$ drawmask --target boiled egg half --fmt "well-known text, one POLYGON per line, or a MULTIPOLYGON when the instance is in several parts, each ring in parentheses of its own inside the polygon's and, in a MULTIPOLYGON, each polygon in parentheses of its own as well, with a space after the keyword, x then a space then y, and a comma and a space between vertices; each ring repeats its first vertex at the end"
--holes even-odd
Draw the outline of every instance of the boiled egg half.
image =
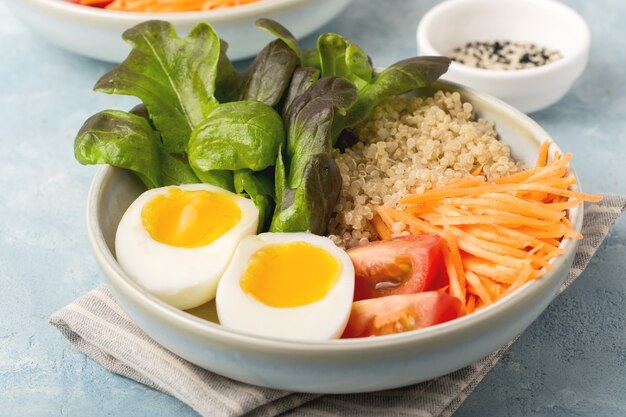
POLYGON ((186 184, 152 189, 143 193, 132 203, 123 216, 118 226, 115 239, 116 257, 121 267, 129 276, 150 293, 177 308, 188 309, 204 304, 214 298, 218 282, 231 259, 237 245, 244 237, 256 233, 259 213, 252 201, 215 186, 204 184, 186 184))
POLYGON ((223 326, 251 334, 283 339, 306 340, 322 340, 340 337, 347 323, 352 305, 354 286, 354 268, 346 252, 337 247, 330 239, 308 233, 264 233, 259 235, 246 237, 239 244, 231 262, 219 283, 216 298, 216 304, 219 321, 223 326))

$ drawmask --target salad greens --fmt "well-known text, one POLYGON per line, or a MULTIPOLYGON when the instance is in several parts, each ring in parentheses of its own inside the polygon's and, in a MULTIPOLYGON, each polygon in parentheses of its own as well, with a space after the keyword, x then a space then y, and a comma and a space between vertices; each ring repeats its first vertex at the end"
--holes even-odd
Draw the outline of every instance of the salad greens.
POLYGON ((275 195, 274 186, 274 172, 268 169, 262 171, 254 172, 248 169, 243 169, 234 172, 234 182, 235 190, 238 194, 245 195, 252 199, 259 212, 259 232, 268 230, 271 220, 274 208, 275 195))
POLYGON ((214 98, 215 82, 219 52, 219 39, 209 24, 202 23, 196 26, 186 38, 178 38, 172 25, 166 22, 152 21, 140 24, 126 31, 122 37, 134 47, 127 59, 100 78, 95 87, 96 91, 112 94, 134 95, 144 103, 155 126, 162 136, 164 148, 168 151, 186 153, 187 142, 193 128, 205 118, 220 103, 214 98))
POLYGON ((162 182, 162 175, 160 169, 160 140, 158 135, 152 128, 147 120, 140 116, 122 111, 112 110, 106 110, 93 115, 84 123, 77 136, 74 150, 76 159, 83 164, 109 164, 134 171, 148 188, 158 187, 162 182))
POLYGON ((289 83, 297 61, 296 54, 282 40, 278 39, 268 44, 256 57, 248 69, 241 73, 237 72, 235 68, 226 55, 227 43, 222 41, 223 52, 218 61, 218 78, 216 82, 216 95, 221 103, 225 102, 245 100, 256 100, 274 107, 280 100, 289 83))
POLYGON ((289 88, 283 102, 283 117, 285 120, 287 110, 295 99, 301 95, 320 78, 320 70, 313 67, 299 67, 294 71, 289 88))
POLYGON ((428 85, 436 80, 446 71, 450 61, 446 57, 432 56, 410 58, 396 63, 385 69, 374 77, 359 90, 359 94, 356 101, 349 111, 344 114, 339 114, 333 122, 333 137, 337 138, 342 130, 355 126, 364 120, 373 108, 386 98, 405 93, 428 85))
POLYGON ((259 101, 238 101, 221 104, 193 130, 187 146, 190 164, 195 173, 200 177, 207 171, 218 170, 225 170, 234 171, 246 168, 255 171, 260 171, 275 164, 278 149, 284 141, 285 133, 282 119, 278 113, 271 107, 259 101))
POLYGON ((302 53, 298 43, 296 39, 292 33, 276 21, 269 19, 265 18, 261 18, 256 20, 256 26, 260 29, 265 31, 273 35, 277 38, 283 41, 285 45, 289 47, 296 55, 298 64, 302 64, 302 53))
POLYGON ((307 230, 317 234, 325 233, 329 219, 341 189, 341 176, 336 163, 331 155, 332 145, 331 135, 333 116, 335 112, 344 113, 356 99, 357 91, 354 84, 343 78, 337 77, 325 77, 314 83, 293 101, 286 111, 285 116, 288 133, 286 150, 278 155, 278 161, 276 165, 276 211, 269 231, 283 232, 307 230))
POLYGON ((343 77, 353 82, 357 88, 361 89, 372 80, 373 73, 373 69, 368 55, 357 45, 350 42, 341 36, 336 34, 329 33, 319 36, 317 44, 317 48, 320 62, 321 76, 330 76, 334 75, 343 77))
POLYGON ((323 235, 341 189, 341 177, 331 152, 340 133, 360 123, 379 102, 388 97, 404 93, 431 83, 447 70, 449 59, 442 57, 419 57, 401 61, 375 75, 370 57, 360 47, 337 34, 326 34, 319 37, 316 47, 303 50, 290 32, 276 21, 259 19, 256 26, 278 38, 268 44, 244 71, 238 71, 227 56, 227 43, 220 39, 208 24, 200 23, 185 37, 179 37, 170 23, 161 21, 144 22, 126 31, 122 37, 134 47, 126 60, 103 76, 96 84, 95 91, 136 96, 142 103, 130 111, 105 110, 89 118, 77 134, 74 145, 76 159, 83 164, 105 163, 134 171, 148 188, 205 181, 253 199, 260 212, 259 231, 308 231, 323 235))

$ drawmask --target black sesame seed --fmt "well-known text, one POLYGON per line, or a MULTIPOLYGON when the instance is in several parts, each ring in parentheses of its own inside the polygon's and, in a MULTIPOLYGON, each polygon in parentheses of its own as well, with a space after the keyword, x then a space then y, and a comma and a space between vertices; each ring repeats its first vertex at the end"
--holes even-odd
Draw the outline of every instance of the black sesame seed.
POLYGON ((462 64, 479 68, 509 70, 521 69, 535 67, 548 64, 562 58, 561 54, 557 51, 544 48, 531 43, 512 42, 507 40, 497 40, 492 42, 488 41, 478 41, 468 42, 464 45, 452 49, 447 55, 453 60, 462 64))

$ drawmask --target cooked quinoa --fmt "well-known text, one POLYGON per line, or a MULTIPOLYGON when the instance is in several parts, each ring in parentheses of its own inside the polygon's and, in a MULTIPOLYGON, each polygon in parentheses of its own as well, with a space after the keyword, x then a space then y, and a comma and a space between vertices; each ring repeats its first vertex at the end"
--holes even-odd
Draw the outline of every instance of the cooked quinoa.
MULTIPOLYGON (((349 248, 376 239, 376 233, 370 222, 377 206, 384 205, 394 208, 405 194, 419 192, 447 183, 451 178, 468 176, 475 169, 482 166, 481 174, 490 180, 516 172, 523 167, 511 159, 509 147, 498 141, 493 122, 473 117, 471 103, 462 103, 460 94, 439 91, 431 97, 419 98, 396 97, 382 103, 373 110, 368 120, 356 128, 357 143, 343 152, 335 148, 333 155, 339 167, 343 180, 341 193, 329 223, 329 237, 340 247, 349 248)), ((406 234, 404 223, 393 224, 392 232, 396 235, 406 234)))

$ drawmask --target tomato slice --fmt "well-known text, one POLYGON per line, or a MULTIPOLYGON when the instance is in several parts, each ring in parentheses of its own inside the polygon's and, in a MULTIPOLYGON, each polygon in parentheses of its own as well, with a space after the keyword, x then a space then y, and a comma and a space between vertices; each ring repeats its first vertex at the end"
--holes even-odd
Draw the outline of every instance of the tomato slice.
POLYGON ((69 1, 69 2, 87 6, 102 8, 106 7, 109 4, 113 2, 113 0, 66 0, 69 1))
POLYGON ((398 333, 422 328, 452 320, 460 316, 462 309, 462 304, 460 300, 441 291, 429 291, 415 294, 394 295, 353 302, 352 308, 348 323, 341 338, 352 338, 384 335, 398 333))
POLYGON ((448 284, 448 279, 444 267, 440 237, 429 235, 403 237, 388 241, 373 242, 369 244, 351 249, 347 251, 355 267, 355 290, 354 301, 390 295, 417 293, 427 290, 440 288, 448 284))

